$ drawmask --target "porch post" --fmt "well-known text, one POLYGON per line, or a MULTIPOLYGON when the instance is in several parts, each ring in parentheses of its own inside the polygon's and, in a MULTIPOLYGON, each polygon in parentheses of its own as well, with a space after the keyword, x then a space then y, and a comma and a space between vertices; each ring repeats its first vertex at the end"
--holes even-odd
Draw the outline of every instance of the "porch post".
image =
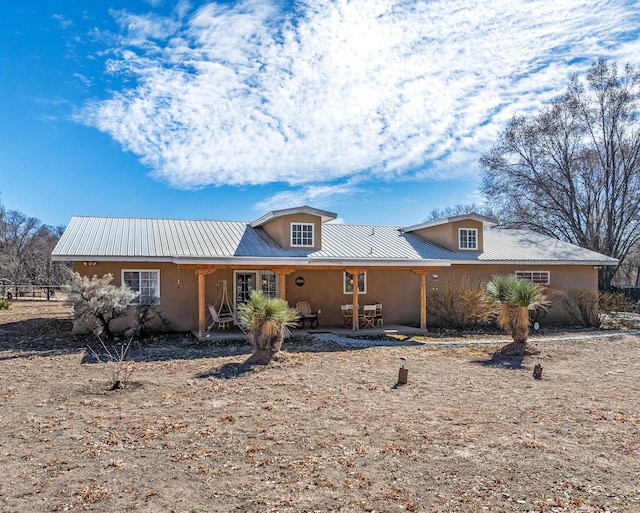
POLYGON ((427 295, 426 284, 426 276, 429 270, 421 269, 412 269, 413 273, 418 275, 420 279, 420 330, 427 330, 427 295))
POLYGON ((359 297, 358 274, 352 274, 353 278, 352 297, 352 307, 353 305, 352 314, 352 331, 359 331, 359 297))
POLYGON ((278 276, 278 280, 279 298, 286 301, 286 276, 294 272, 296 268, 279 268, 275 269, 271 269, 272 272, 278 276))
POLYGON ((353 282, 352 287, 352 331, 359 331, 359 287, 358 282, 359 274, 365 272, 361 269, 345 269, 345 272, 351 274, 353 282))
POLYGON ((198 280, 198 335, 199 338, 203 338, 205 334, 206 324, 206 307, 205 284, 205 275, 215 272, 215 269, 209 268, 205 269, 195 269, 198 280))
POLYGON ((420 330, 426 330, 427 324, 427 303, 426 292, 426 273, 422 272, 420 275, 420 330))

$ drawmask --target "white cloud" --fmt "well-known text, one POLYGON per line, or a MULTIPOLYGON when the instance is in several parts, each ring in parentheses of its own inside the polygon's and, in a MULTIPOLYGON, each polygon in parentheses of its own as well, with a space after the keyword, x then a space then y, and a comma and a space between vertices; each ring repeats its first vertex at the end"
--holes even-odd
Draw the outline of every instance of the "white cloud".
POLYGON ((108 134, 152 168, 154 176, 180 188, 284 182, 294 188, 262 203, 261 207, 308 203, 325 195, 346 194, 357 180, 423 177, 453 177, 475 172, 478 155, 488 148, 511 115, 535 111, 565 89, 569 75, 584 69, 600 55, 631 58, 638 49, 640 11, 635 1, 602 3, 598 0, 533 1, 499 0, 486 1, 310 0, 300 3, 297 12, 281 12, 277 2, 247 0, 231 5, 210 3, 190 13, 184 1, 170 18, 121 12, 113 14, 127 33, 109 68, 136 78, 137 85, 87 106, 81 117, 108 134))
POLYGON ((60 14, 54 14, 50 17, 54 20, 58 22, 61 28, 66 29, 72 26, 73 26, 73 21, 60 14))
POLYGON ((324 198, 331 197, 350 196, 362 192, 357 186, 347 183, 348 184, 330 185, 322 185, 310 186, 278 193, 268 199, 258 203, 253 207, 259 212, 269 211, 305 205, 318 205, 324 198))

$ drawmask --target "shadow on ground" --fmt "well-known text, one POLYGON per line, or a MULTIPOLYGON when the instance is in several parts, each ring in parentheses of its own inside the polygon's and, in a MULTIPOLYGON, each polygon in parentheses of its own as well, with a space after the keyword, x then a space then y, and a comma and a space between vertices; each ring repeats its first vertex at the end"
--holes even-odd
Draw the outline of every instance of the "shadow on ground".
POLYGON ((0 352, 10 352, 10 354, 0 355, 0 360, 34 356, 37 355, 46 356, 76 353, 86 349, 86 338, 72 335, 72 320, 68 318, 61 319, 57 318, 32 318, 30 319, 7 323, 0 325, 0 352))
POLYGON ((227 363, 218 368, 196 375, 196 378, 204 379, 208 378, 225 379, 234 379, 255 371, 255 367, 252 365, 244 363, 227 363))
POLYGON ((487 367, 498 368, 512 370, 527 370, 527 367, 523 366, 524 356, 517 356, 503 355, 498 353, 493 355, 489 360, 474 360, 469 363, 480 365, 487 367))

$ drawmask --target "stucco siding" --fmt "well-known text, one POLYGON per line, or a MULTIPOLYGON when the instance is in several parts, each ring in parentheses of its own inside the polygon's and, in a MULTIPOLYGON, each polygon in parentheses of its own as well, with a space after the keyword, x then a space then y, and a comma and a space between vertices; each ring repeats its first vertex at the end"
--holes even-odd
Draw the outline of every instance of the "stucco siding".
MULTIPOLYGON (((110 273, 114 276, 113 285, 121 286, 122 269, 159 269, 161 301, 159 306, 162 316, 170 322, 170 328, 175 331, 188 331, 198 328, 198 308, 197 277, 192 269, 179 269, 176 264, 145 262, 98 262, 95 266, 89 267, 77 262, 74 269, 84 275, 102 275, 110 273)), ((494 275, 511 273, 522 270, 538 270, 549 271, 551 283, 548 287, 550 295, 556 297, 570 290, 579 289, 597 290, 597 271, 593 266, 513 265, 470 265, 445 266, 428 272, 426 282, 427 295, 435 288, 444 286, 447 282, 465 274, 474 280, 485 283, 494 275)), ((385 324, 401 324, 418 326, 420 318, 420 277, 407 269, 369 269, 367 273, 367 291, 359 295, 359 304, 383 303, 385 324)), ((292 307, 299 301, 309 301, 314 310, 321 309, 320 326, 341 326, 343 321, 340 305, 352 302, 352 295, 343 293, 343 269, 300 269, 286 276, 285 298, 292 307), (295 280, 300 277, 304 278, 304 285, 298 286, 295 280)), ((226 279, 229 300, 234 307, 234 269, 219 269, 205 276, 205 299, 207 303, 219 304, 223 283, 226 279)), ((566 322, 568 319, 558 300, 545 319, 549 323, 566 322)), ((116 330, 132 322, 129 317, 115 324, 116 330)))
POLYGON ((434 288, 441 287, 449 281, 459 276, 465 275, 474 280, 483 284, 489 281, 494 275, 513 274, 517 271, 550 271, 550 283, 546 287, 548 296, 551 301, 551 307, 544 319, 546 323, 553 324, 570 322, 566 309, 562 306, 561 297, 571 290, 598 290, 598 270, 592 266, 576 265, 555 266, 551 265, 544 266, 540 265, 516 264, 512 265, 458 265, 434 271, 427 276, 427 294, 434 288), (436 274, 438 279, 433 279, 436 274))
MULTIPOLYGON (((367 274, 367 291, 358 295, 360 305, 378 303, 382 303, 385 322, 390 323, 416 324, 419 320, 420 316, 419 310, 420 300, 419 277, 408 270, 369 270, 367 274)), ((296 272, 287 277, 287 299, 290 305, 295 306, 296 301, 309 301, 314 310, 321 309, 320 324, 327 326, 340 326, 343 321, 340 305, 352 303, 352 294, 343 294, 343 270, 306 270, 296 272), (301 288, 295 284, 295 279, 300 276, 304 277, 305 283, 301 288)))

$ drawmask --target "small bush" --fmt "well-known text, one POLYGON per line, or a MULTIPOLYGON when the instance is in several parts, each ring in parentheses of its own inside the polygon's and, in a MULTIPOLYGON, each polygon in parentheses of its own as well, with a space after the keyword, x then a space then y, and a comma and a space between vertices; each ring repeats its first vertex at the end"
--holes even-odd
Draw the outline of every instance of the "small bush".
POLYGON ((598 293, 591 290, 571 290, 563 299, 563 304, 572 320, 577 325, 588 327, 600 327, 601 321, 599 314, 599 302, 598 293))
POLYGON ((435 317, 441 325, 455 329, 472 329, 492 318, 497 312, 496 308, 488 298, 485 292, 485 288, 478 282, 474 282, 468 276, 464 275, 458 278, 449 280, 443 283, 436 289, 432 289, 427 295, 427 310, 430 315, 435 317))
POLYGON ((10 305, 11 305, 10 301, 6 300, 0 300, 0 310, 5 310, 9 309, 10 305))
POLYGON ((127 359, 129 349, 132 342, 132 337, 125 343, 114 345, 109 348, 104 342, 98 335, 98 339, 105 355, 101 355, 91 347, 88 348, 92 355, 103 368, 109 380, 111 390, 117 390, 123 388, 130 380, 135 369, 134 362, 127 359))
POLYGON ((599 295, 599 310, 605 313, 622 312, 633 312, 636 306, 635 302, 627 296, 621 293, 609 292, 601 292, 599 295))

